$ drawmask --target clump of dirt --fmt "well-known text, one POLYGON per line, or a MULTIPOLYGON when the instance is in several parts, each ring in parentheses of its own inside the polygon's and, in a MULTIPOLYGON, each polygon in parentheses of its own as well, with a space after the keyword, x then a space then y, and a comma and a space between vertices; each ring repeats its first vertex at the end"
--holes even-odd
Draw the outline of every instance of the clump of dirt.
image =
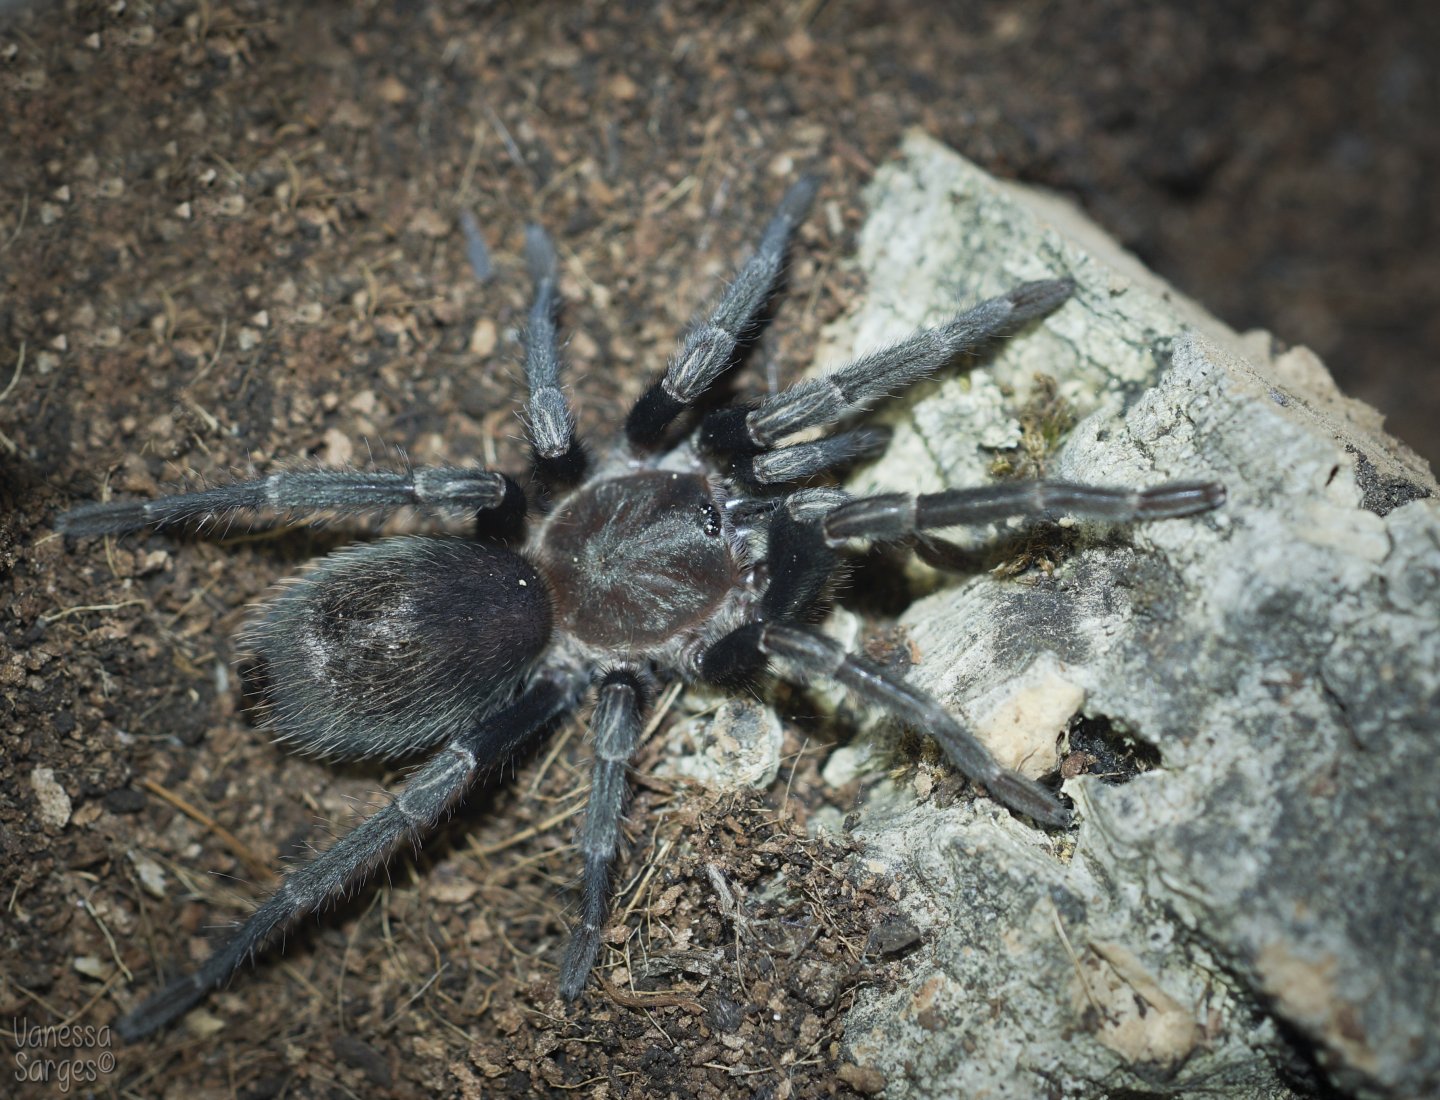
POLYGON ((756 791, 690 797, 656 832, 654 855, 638 868, 636 889, 621 901, 628 918, 608 936, 611 965, 573 1011, 560 1008, 551 978, 500 984, 492 1010, 497 1031, 475 1042, 451 1071, 476 1096, 493 1083, 509 1096, 598 1083, 632 1081, 640 1093, 694 1097, 846 1095, 873 1079, 874 1071, 847 1063, 843 1049, 842 1020, 858 988, 885 980, 891 944, 873 940, 874 930, 901 926, 895 886, 881 876, 856 870, 849 845, 830 839, 813 839, 756 791))

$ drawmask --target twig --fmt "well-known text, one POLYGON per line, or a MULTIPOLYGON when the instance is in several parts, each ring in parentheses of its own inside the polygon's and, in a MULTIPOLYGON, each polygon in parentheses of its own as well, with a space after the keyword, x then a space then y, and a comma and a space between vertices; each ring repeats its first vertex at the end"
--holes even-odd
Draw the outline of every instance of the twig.
POLYGON ((514 846, 532 837, 547 832, 579 811, 579 803, 576 806, 552 816, 536 825, 510 835, 506 840, 487 846, 482 846, 472 842, 469 851, 478 856, 489 856, 514 846))
POLYGON ((209 829, 245 866, 251 875, 258 879, 262 885, 271 885, 278 877, 270 865, 235 835, 207 814, 184 799, 151 779, 147 778, 140 780, 141 786, 170 804, 193 820, 209 829))
POLYGON ((127 981, 133 983, 134 979, 133 974, 121 959, 118 947, 110 931, 87 898, 81 896, 80 901, 82 906, 95 922, 101 931, 112 953, 112 957, 120 971, 124 974, 127 981))
MULTIPOLYGON (((11 379, 3 391, 0 391, 0 403, 5 400, 17 383, 22 371, 26 352, 26 342, 22 340, 19 347, 15 369, 11 379)), ((4 432, 0 430, 0 443, 12 454, 18 453, 18 446, 4 432)))
POLYGON ((47 624, 55 622, 75 614, 90 612, 113 611, 128 606, 147 603, 145 599, 135 598, 116 603, 108 604, 78 606, 67 608, 49 615, 41 616, 41 621, 47 624))
POLYGON ((5 400, 18 382, 24 365, 27 342, 22 340, 19 346, 15 368, 11 379, 3 391, 0 391, 0 403, 5 400))
POLYGON ((644 1010, 667 1007, 679 1007, 694 1015, 702 1015, 705 1009, 688 994, 677 992, 659 992, 643 995, 626 991, 598 974, 597 979, 608 996, 617 1004, 623 1007, 644 1010))
POLYGON ((21 209, 16 226, 12 234, 0 247, 0 253, 7 251, 17 240, 23 228, 28 211, 29 201, 29 195, 27 191, 22 197, 21 209))
POLYGON ((1070 959, 1078 977, 1087 1000, 1096 1012, 1099 1019, 1103 1021, 1107 1019, 1107 1015, 1095 999, 1079 959, 1064 928, 1058 908, 1051 899, 1052 915, 1057 932, 1064 948, 1070 959))

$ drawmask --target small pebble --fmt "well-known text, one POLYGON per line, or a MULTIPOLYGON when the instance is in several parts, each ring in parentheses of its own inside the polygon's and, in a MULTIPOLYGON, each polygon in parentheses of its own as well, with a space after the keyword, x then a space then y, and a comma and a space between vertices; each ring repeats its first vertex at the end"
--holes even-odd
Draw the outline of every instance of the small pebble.
POLYGON ((53 828, 62 828, 69 822, 72 810, 71 800, 63 787, 56 781, 54 769, 49 767, 37 767, 32 771, 30 780, 38 805, 40 819, 47 826, 53 828))

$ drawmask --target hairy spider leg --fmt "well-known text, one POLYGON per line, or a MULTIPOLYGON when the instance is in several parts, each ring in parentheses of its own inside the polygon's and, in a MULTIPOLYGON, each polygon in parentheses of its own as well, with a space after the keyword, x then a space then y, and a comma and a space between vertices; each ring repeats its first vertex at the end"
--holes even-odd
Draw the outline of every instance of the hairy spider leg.
POLYGON ((279 890, 264 902, 198 970, 172 982, 116 1022, 116 1030, 126 1042, 142 1038, 180 1017, 229 977, 242 963, 253 958, 297 918, 345 894, 385 861, 403 837, 415 838, 434 825, 471 786, 479 773, 504 761, 531 736, 574 705, 575 689, 566 676, 542 674, 519 699, 449 742, 415 772, 397 797, 318 856, 285 875, 279 890))
POLYGON ((741 627, 720 639, 702 656, 701 669, 706 678, 725 685, 752 680, 770 667, 783 679, 801 682, 822 678, 841 686, 862 702, 875 707, 937 740, 955 768, 990 792, 997 801, 1044 824, 1060 827, 1070 824, 1070 812, 1052 792, 1022 774, 1002 767, 982 744, 931 696, 899 679, 867 659, 847 652, 841 644, 805 627, 777 622, 756 622, 741 627))
POLYGON ((820 183, 817 175, 806 175, 790 186, 765 229, 755 251, 739 270, 708 317, 692 326, 683 337, 662 378, 653 384, 638 400, 629 412, 624 429, 632 446, 647 449, 658 444, 669 425, 716 381, 733 357, 736 346, 773 289, 782 270, 788 241, 812 204, 820 183))
POLYGON ((852 498, 839 488, 824 487, 796 490, 765 515, 767 583, 754 619, 716 640, 701 655, 698 669, 703 680, 729 688, 751 688, 768 671, 768 661, 757 645, 761 623, 767 622, 803 624, 821 611, 843 564, 838 548, 826 539, 821 525, 826 515, 852 498))
POLYGON ((799 480, 868 458, 878 457, 888 445, 892 432, 883 426, 867 426, 794 445, 753 454, 742 453, 735 456, 730 470, 739 481, 758 486, 768 486, 799 480))
POLYGON ((620 824, 628 794, 628 763, 639 744, 650 693, 646 679, 636 672, 624 669, 609 672, 602 681, 591 726, 595 742, 591 785, 585 820, 577 843, 584 861, 581 922, 574 929, 559 972, 559 992, 566 1001, 575 1001, 580 995, 597 958, 610 898, 610 871, 619 847, 620 824))
POLYGON ((588 462, 583 446, 576 436, 574 415, 559 387, 561 363, 557 351, 556 313, 558 308, 557 261, 554 245, 542 226, 529 225, 525 234, 525 256, 534 287, 534 298, 524 333, 525 371, 528 389, 527 428, 533 447, 535 470, 542 480, 553 487, 571 486, 583 478, 588 462))
POLYGON ((737 405, 713 411, 703 421, 700 432, 702 444, 714 450, 741 454, 771 451, 784 438, 805 429, 833 424, 928 376, 960 356, 977 352, 995 339, 1009 335, 1028 322, 1051 313, 1073 294, 1074 280, 1064 278, 1025 283, 1006 294, 982 302, 941 325, 920 330, 894 344, 857 359, 820 377, 801 381, 786 390, 749 405, 737 405))
POLYGON ((524 495, 518 485, 504 474, 478 467, 419 467, 402 471, 362 471, 315 468, 283 470, 263 478, 147 500, 94 503, 73 508, 58 518, 60 532, 79 537, 125 534, 147 528, 160 528, 185 523, 214 524, 248 514, 275 513, 290 517, 325 512, 344 514, 370 514, 411 506, 436 511, 468 514, 524 512, 524 495))
POLYGON ((931 494, 885 493, 860 498, 837 505, 823 519, 824 536, 834 546, 848 539, 899 540, 925 530, 965 524, 982 524, 1017 517, 1038 517, 1059 513, 1090 520, 1118 523, 1189 516, 1214 509, 1225 503, 1225 486, 1214 482, 1187 481, 1167 483, 1146 489, 1110 488, 1056 481, 1027 481, 949 490, 931 494))

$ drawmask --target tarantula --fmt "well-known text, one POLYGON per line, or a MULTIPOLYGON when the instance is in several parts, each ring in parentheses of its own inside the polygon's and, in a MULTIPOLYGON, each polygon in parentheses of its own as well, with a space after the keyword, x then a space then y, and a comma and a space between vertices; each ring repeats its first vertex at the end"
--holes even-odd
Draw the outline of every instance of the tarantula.
POLYGON ((117 1021, 117 1033, 130 1041, 170 1024, 302 915, 339 896, 388 857, 401 839, 433 827, 486 770, 593 694, 594 774, 578 845, 583 858, 582 913, 560 964, 558 990, 569 1001, 579 997, 598 956, 627 788, 626 771, 657 683, 674 677, 733 688, 753 686, 770 671, 792 680, 826 679, 938 741, 955 767, 1006 806, 1046 826, 1066 826, 1070 813, 1053 791, 1001 765, 938 701, 813 629, 852 540, 920 541, 930 529, 1057 513, 1114 522, 1192 515, 1222 504, 1223 486, 1198 480, 1137 490, 1040 481, 917 494, 889 493, 855 498, 813 479, 883 448, 885 433, 863 426, 786 444, 796 434, 840 424, 885 396, 1057 309, 1073 291, 1068 278, 1030 282, 836 370, 757 401, 695 409, 732 361, 781 273, 789 238, 817 194, 817 178, 805 176, 788 189, 754 251, 708 315, 692 324, 662 375, 629 410, 622 442, 594 456, 581 445, 562 391, 556 345, 557 263, 553 245, 539 227, 526 231, 526 258, 535 286, 524 342, 534 488, 546 507, 528 518, 525 492, 503 473, 469 465, 383 472, 307 468, 153 500, 86 504, 61 516, 59 528, 71 536, 102 536, 258 513, 371 513, 405 506, 477 517, 474 538, 402 536, 345 548, 323 559, 273 599, 243 637, 267 673, 271 721, 281 740, 300 750, 351 759, 431 754, 391 802, 311 861, 298 867, 199 969, 169 984, 117 1021))

